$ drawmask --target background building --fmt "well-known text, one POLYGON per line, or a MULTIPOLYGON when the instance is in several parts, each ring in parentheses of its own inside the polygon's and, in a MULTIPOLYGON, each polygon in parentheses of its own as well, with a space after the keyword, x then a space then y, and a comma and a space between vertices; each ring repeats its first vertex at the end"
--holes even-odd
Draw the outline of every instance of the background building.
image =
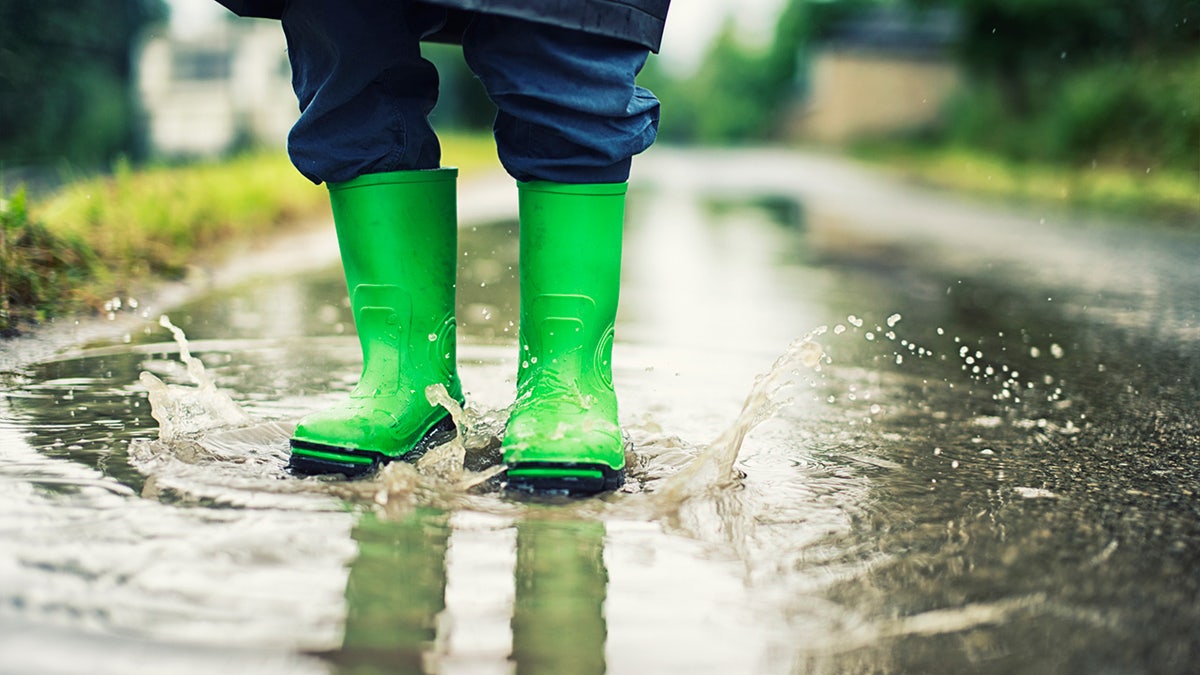
POLYGON ((288 131, 299 114, 292 89, 285 41, 277 21, 233 19, 205 23, 201 29, 183 34, 175 30, 147 40, 138 59, 138 88, 147 120, 146 139, 152 154, 167 156, 215 156, 246 146, 284 146, 288 131))
POLYGON ((855 15, 834 25, 827 37, 816 44, 810 63, 808 95, 794 109, 788 124, 792 135, 821 142, 838 143, 865 136, 877 136, 929 126, 937 122, 946 101, 960 84, 959 70, 952 58, 951 50, 961 31, 957 15, 948 11, 917 11, 910 8, 885 6, 855 15))

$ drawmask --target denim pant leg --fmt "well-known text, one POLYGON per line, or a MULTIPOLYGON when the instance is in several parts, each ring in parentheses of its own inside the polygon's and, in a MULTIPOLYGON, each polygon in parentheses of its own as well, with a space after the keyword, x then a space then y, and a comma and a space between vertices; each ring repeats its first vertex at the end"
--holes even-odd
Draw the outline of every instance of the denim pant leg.
POLYGON ((313 182, 342 182, 370 172, 438 168, 441 148, 426 118, 437 100, 438 76, 434 66, 420 57, 419 38, 445 21, 444 11, 408 2, 372 0, 289 0, 282 19, 293 73, 293 84, 302 113, 289 134, 288 151, 294 165, 313 182))
POLYGON ((648 148, 656 138, 660 105, 652 93, 634 83, 648 55, 648 49, 630 42, 502 16, 479 15, 472 21, 463 37, 464 54, 470 68, 479 77, 498 110, 494 128, 499 157, 506 170, 518 180, 545 180, 564 183, 613 183, 628 180, 632 156, 648 148))

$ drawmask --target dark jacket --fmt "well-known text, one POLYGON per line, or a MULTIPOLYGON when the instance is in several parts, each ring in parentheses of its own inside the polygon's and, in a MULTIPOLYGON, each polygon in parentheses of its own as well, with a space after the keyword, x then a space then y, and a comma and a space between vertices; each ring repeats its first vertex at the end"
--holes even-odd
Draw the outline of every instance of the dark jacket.
MULTIPOLYGON (((654 51, 659 49, 664 24, 670 0, 420 0, 427 3, 447 7, 452 13, 446 29, 431 39, 454 40, 472 12, 500 14, 628 40, 642 45, 654 51)), ((285 0, 216 0, 238 15, 252 17, 281 18, 285 0)))

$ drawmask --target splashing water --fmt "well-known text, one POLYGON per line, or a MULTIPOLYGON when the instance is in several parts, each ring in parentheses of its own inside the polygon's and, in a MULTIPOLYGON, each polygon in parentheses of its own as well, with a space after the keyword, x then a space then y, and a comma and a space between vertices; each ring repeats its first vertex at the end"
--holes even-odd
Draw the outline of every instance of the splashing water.
MULTIPOLYGON (((453 483, 455 491, 464 492, 484 483, 505 471, 507 467, 501 463, 479 472, 473 472, 466 469, 467 447, 468 440, 478 440, 475 428, 478 420, 449 395, 444 385, 439 383, 428 386, 425 391, 425 395, 430 404, 442 406, 448 411, 458 431, 454 438, 429 450, 417 463, 419 473, 453 483)), ((494 437, 486 433, 483 437, 485 444, 494 437)))
POLYGON ((254 420, 207 374, 202 361, 191 354, 185 333, 164 315, 158 323, 171 332, 192 386, 168 384, 149 372, 140 372, 139 380, 147 388, 152 417, 159 423, 157 441, 135 440, 129 453, 136 467, 151 476, 153 490, 164 480, 178 490, 231 500, 231 492, 238 488, 268 493, 317 492, 357 501, 372 502, 388 510, 403 510, 422 494, 436 500, 438 496, 460 495, 504 472, 506 466, 493 464, 478 472, 467 469, 469 454, 484 457, 498 442, 496 421, 459 406, 442 385, 432 385, 426 392, 427 400, 448 410, 459 432, 454 438, 433 447, 415 464, 393 461, 370 480, 335 484, 321 479, 278 482, 281 460, 286 461, 291 424, 254 420), (258 470, 272 466, 265 475, 258 470), (248 474, 247 467, 259 467, 248 474))
POLYGON ((167 384, 153 374, 144 371, 140 373, 139 380, 148 389, 152 415, 159 425, 159 439, 166 442, 184 439, 209 429, 245 426, 252 423, 252 419, 224 392, 220 390, 206 372, 202 362, 191 355, 184 332, 170 322, 168 316, 162 315, 159 324, 170 331, 179 349, 180 360, 185 366, 189 378, 196 387, 186 387, 167 384))
POLYGON ((443 385, 435 384, 427 387, 424 393, 430 405, 440 405, 448 411, 457 429, 463 430, 449 441, 430 449, 417 462, 416 467, 420 473, 451 482, 457 482, 462 478, 466 455, 464 440, 466 427, 462 407, 448 393, 443 385))
POLYGON ((678 506, 690 498, 709 494, 726 489, 735 484, 741 476, 735 465, 747 434, 786 405, 789 401, 778 399, 779 393, 788 386, 798 366, 817 371, 828 360, 823 347, 813 339, 827 332, 827 326, 821 326, 793 341, 767 372, 757 376, 734 422, 713 440, 693 462, 666 480, 654 493, 662 504, 678 506))
MULTIPOLYGON (((399 509, 398 513, 426 498, 436 501, 471 491, 501 475, 508 467, 488 454, 497 446, 504 415, 484 415, 462 407, 441 385, 434 384, 424 392, 429 403, 446 408, 459 432, 453 439, 430 448, 416 463, 392 462, 369 480, 336 485, 321 481, 319 487, 326 494, 370 502, 388 512, 399 509)), ((255 421, 213 381, 201 362, 189 351, 185 334, 164 315, 159 322, 172 333, 193 386, 169 385, 146 371, 139 378, 148 391, 153 417, 159 424, 159 442, 139 445, 134 454, 149 459, 166 455, 190 465, 208 465, 226 455, 221 444, 238 443, 225 437, 255 425, 255 421)), ((816 338, 828 331, 822 326, 793 341, 767 371, 757 376, 735 420, 694 458, 651 490, 654 502, 672 509, 693 498, 716 494, 736 484, 742 475, 735 466, 747 434, 791 402, 780 397, 800 368, 818 371, 829 360, 816 338)), ((271 455, 286 454, 286 429, 273 422, 270 434, 271 455)), ((274 487, 263 485, 259 488, 275 493, 274 487)))

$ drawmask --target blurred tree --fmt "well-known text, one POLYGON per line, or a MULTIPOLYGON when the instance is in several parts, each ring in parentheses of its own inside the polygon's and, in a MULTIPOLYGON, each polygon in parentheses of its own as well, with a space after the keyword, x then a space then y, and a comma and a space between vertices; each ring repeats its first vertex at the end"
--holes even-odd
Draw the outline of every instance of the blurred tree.
POLYGON ((136 154, 137 144, 132 85, 132 51, 137 37, 146 26, 167 16, 162 0, 6 0, 0 4, 0 130, 0 162, 7 164, 45 164, 63 160, 84 165, 107 163, 119 154, 136 154))
POLYGON ((639 81, 656 93, 663 102, 661 137, 671 141, 717 143, 762 140, 777 134, 784 107, 803 86, 805 71, 803 63, 809 33, 808 0, 790 0, 777 23, 773 38, 768 45, 745 45, 738 37, 735 22, 728 19, 694 74, 684 79, 673 78, 662 70, 652 57, 639 81))
POLYGON ((962 13, 964 35, 959 55, 970 84, 949 110, 947 140, 987 149, 1018 160, 1031 159, 1083 164, 1101 162, 1151 167, 1157 164, 1196 169, 1200 134, 1200 0, 917 0, 921 5, 956 6, 962 13))
POLYGON ((993 81, 999 85, 1006 111, 1017 116, 1029 115, 1036 105, 1036 90, 1071 73, 1100 64, 1125 59, 1145 60, 1194 53, 1200 48, 1200 0, 974 0, 919 0, 924 5, 958 6, 962 13, 965 38, 962 42, 962 61, 970 74, 993 81))

